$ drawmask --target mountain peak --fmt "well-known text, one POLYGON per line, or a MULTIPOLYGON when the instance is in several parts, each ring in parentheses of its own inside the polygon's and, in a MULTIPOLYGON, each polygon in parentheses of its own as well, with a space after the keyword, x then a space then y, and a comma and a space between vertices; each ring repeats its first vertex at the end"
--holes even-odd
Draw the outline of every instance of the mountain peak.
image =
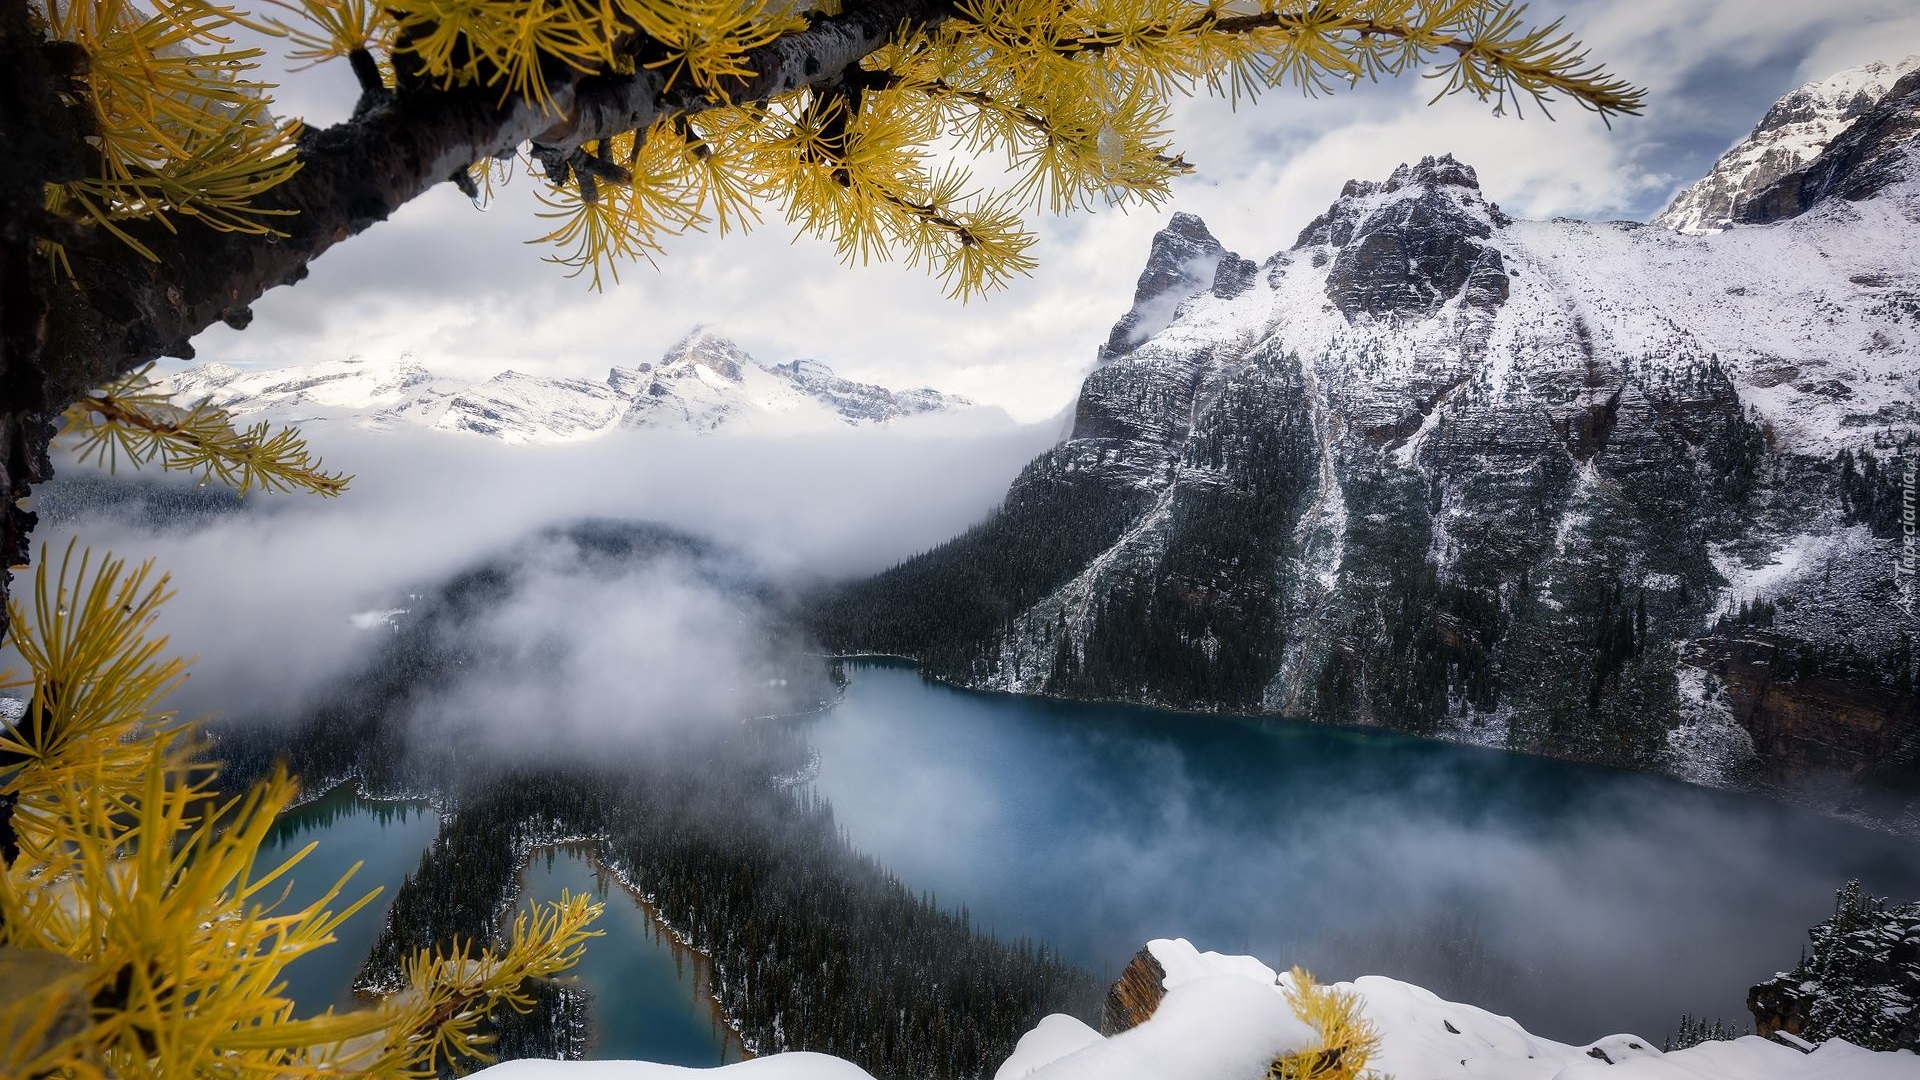
POLYGON ((1398 166, 1385 182, 1349 180, 1338 199, 1300 233, 1293 249, 1317 248, 1313 259, 1317 267, 1331 257, 1334 263, 1326 282, 1327 295, 1346 317, 1428 315, 1459 295, 1475 308, 1491 309, 1508 297, 1508 281, 1500 249, 1485 242, 1509 220, 1483 197, 1475 170, 1448 154, 1398 166))
POLYGON ((1412 186, 1445 186, 1469 189, 1477 195, 1481 190, 1475 170, 1447 153, 1437 156, 1427 156, 1412 164, 1403 163, 1391 174, 1383 189, 1387 193, 1393 193, 1412 186))
POLYGON ((1900 78, 1885 94, 1803 166, 1780 177, 1732 209, 1732 219, 1743 224, 1760 224, 1794 217, 1833 197, 1855 203, 1916 172, 1915 148, 1920 145, 1920 57, 1916 57, 1916 67, 1900 78))
POLYGON ((782 364, 771 365, 769 369, 797 380, 820 381, 838 378, 831 367, 817 360, 809 358, 799 358, 782 364))
POLYGON ((1720 157, 1706 176, 1679 192, 1651 223, 1689 234, 1720 232, 1742 218, 1741 207, 1769 186, 1812 162, 1845 130, 1881 102, 1901 78, 1920 67, 1920 54, 1894 62, 1875 62, 1847 69, 1802 85, 1779 98, 1752 131, 1720 157))
POLYGON ((1214 283, 1215 271, 1228 253, 1199 216, 1176 210, 1152 240, 1146 264, 1137 280, 1132 308, 1117 321, 1099 355, 1101 364, 1125 353, 1169 324, 1181 302, 1208 290, 1214 283))
POLYGON ((255 370, 210 363, 190 368, 164 380, 172 392, 193 400, 207 398, 239 415, 293 411, 304 421, 342 419, 376 431, 409 426, 468 433, 510 443, 553 443, 595 438, 623 427, 701 433, 724 429, 767 432, 823 431, 890 422, 904 417, 973 408, 973 401, 924 388, 900 390, 844 379, 818 360, 799 359, 776 365, 761 365, 720 331, 699 325, 672 345, 658 362, 611 367, 603 379, 535 375, 508 369, 475 383, 437 378, 409 356, 396 361, 330 360, 303 366, 255 370))
POLYGON ((753 364, 751 356, 737 344, 708 325, 699 324, 666 350, 655 368, 662 376, 675 377, 703 368, 722 379, 736 384, 741 380, 744 366, 753 364))

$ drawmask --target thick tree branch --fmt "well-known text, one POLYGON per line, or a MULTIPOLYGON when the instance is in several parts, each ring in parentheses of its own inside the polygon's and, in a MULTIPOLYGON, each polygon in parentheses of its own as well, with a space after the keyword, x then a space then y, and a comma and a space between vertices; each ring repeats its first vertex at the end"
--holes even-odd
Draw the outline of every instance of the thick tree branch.
POLYGON ((287 235, 275 238, 219 232, 187 219, 177 219, 178 234, 151 223, 132 223, 127 229, 160 258, 151 263, 109 237, 96 235, 67 249, 80 288, 53 287, 47 345, 47 400, 62 405, 160 355, 190 356, 189 338, 219 320, 241 327, 252 317, 248 306, 269 289, 304 278, 308 262, 471 164, 532 141, 540 151, 570 152, 588 141, 725 104, 762 101, 798 88, 832 81, 908 26, 936 26, 956 11, 952 0, 874 0, 751 51, 746 63, 757 74, 722 87, 723 96, 708 95, 683 81, 668 89, 661 71, 642 70, 630 76, 565 76, 550 88, 558 116, 519 99, 501 105, 494 90, 415 90, 378 103, 350 121, 303 135, 299 145, 302 170, 258 199, 261 208, 295 211, 276 223, 287 235))

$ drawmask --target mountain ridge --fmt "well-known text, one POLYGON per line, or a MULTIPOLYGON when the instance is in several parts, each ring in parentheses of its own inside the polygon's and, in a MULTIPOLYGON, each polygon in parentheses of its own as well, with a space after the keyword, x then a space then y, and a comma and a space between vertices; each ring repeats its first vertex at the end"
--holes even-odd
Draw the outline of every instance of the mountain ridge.
MULTIPOLYGON (((1920 720, 1913 701, 1912 620, 1897 615, 1895 459, 1920 445, 1920 318, 1920 168, 1857 201, 1826 197, 1786 221, 1697 237, 1629 222, 1513 221, 1484 199, 1472 168, 1445 156, 1404 165, 1384 182, 1353 181, 1293 245, 1245 273, 1207 283, 1156 272, 1152 261, 1208 232, 1197 218, 1168 225, 1181 235, 1154 243, 1148 274, 1180 297, 1163 329, 1113 355, 1083 383, 1071 436, 1027 466, 998 512, 974 530, 881 575, 822 596, 817 627, 830 647, 915 655, 935 677, 983 689, 1227 712, 1284 714, 1672 772, 1703 782, 1874 795, 1876 817, 1919 824, 1920 720)), ((1115 335, 1141 325, 1139 293, 1115 335)))
POLYGON ((290 420, 342 420, 377 430, 410 427, 469 434, 512 443, 553 443, 595 438, 623 428, 702 433, 730 430, 793 433, 886 423, 925 414, 990 411, 967 399, 926 388, 898 390, 842 378, 821 361, 806 359, 763 365, 735 343, 707 327, 696 327, 655 361, 610 368, 605 380, 531 375, 510 369, 474 384, 438 376, 411 359, 382 362, 335 360, 305 366, 251 371, 223 364, 204 364, 170 375, 162 385, 185 401, 208 400, 238 416, 273 414, 290 420))
POLYGON ((1685 233, 1700 234, 1719 232, 1742 220, 1741 207, 1772 184, 1806 165, 1855 121, 1872 109, 1902 76, 1920 68, 1920 54, 1891 62, 1873 62, 1844 70, 1799 86, 1777 100, 1753 130, 1716 160, 1707 175, 1677 193, 1651 223, 1685 233))

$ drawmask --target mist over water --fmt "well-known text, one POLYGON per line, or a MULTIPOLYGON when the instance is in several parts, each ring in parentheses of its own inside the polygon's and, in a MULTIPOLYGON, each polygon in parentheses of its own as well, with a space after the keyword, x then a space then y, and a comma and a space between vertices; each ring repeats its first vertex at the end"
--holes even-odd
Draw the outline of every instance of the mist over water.
POLYGON ((1627 772, 1296 722, 1256 722, 971 693, 925 683, 908 667, 857 665, 845 701, 805 729, 823 756, 817 783, 856 846, 1003 936, 1037 936, 1109 979, 1152 937, 1187 937, 1202 949, 1253 954, 1278 967, 1300 962, 1327 979, 1384 973, 1516 1018, 1538 1034, 1579 1043, 1624 1030, 1657 1040, 1673 1031, 1682 1011, 1746 1024, 1745 988, 1798 960, 1808 926, 1831 913, 1833 890, 1854 876, 1881 895, 1920 896, 1920 845, 1782 805, 1627 772))

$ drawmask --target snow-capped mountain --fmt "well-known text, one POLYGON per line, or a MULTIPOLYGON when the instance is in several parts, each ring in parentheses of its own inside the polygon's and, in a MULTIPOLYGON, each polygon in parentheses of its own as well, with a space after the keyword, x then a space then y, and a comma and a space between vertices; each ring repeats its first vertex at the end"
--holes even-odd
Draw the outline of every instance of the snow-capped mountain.
POLYGON ((1651 223, 1685 233, 1698 234, 1721 231, 1738 219, 1737 209, 1775 181, 1809 162, 1846 128, 1880 101, 1899 78, 1920 66, 1920 54, 1892 63, 1875 62, 1846 70, 1799 87, 1778 100, 1751 133, 1721 156, 1707 175, 1681 191, 1651 223))
POLYGON ((479 435, 512 443, 548 443, 593 438, 621 428, 691 432, 740 431, 794 433, 885 423, 915 415, 981 409, 966 399, 924 388, 899 391, 837 377, 826 365, 810 359, 763 366, 734 343, 704 327, 692 331, 655 362, 611 369, 605 380, 532 376, 510 370, 471 386, 437 377, 415 362, 328 361, 310 366, 253 371, 213 363, 171 375, 166 386, 184 401, 207 399, 238 416, 268 413, 294 420, 345 420, 376 429, 407 425, 479 435))
POLYGON ((1254 267, 1184 214, 1156 238, 1140 297, 1081 391, 1072 435, 1026 468, 995 517, 951 543, 822 600, 820 631, 835 647, 915 654, 938 676, 981 688, 1370 724, 1557 755, 1673 770, 1694 779, 1792 785, 1830 780, 1890 818, 1913 818, 1920 785, 1920 723, 1899 547, 1903 470, 1920 445, 1920 162, 1898 157, 1885 124, 1871 154, 1847 158, 1906 170, 1870 193, 1824 180, 1811 210, 1775 223, 1696 237, 1628 222, 1513 221, 1483 197, 1474 169, 1445 156, 1402 167, 1384 182, 1355 181, 1290 247, 1254 267), (1138 312, 1157 302, 1174 308, 1167 325, 1129 347, 1138 312), (1211 282, 1163 273, 1220 247, 1211 282))

